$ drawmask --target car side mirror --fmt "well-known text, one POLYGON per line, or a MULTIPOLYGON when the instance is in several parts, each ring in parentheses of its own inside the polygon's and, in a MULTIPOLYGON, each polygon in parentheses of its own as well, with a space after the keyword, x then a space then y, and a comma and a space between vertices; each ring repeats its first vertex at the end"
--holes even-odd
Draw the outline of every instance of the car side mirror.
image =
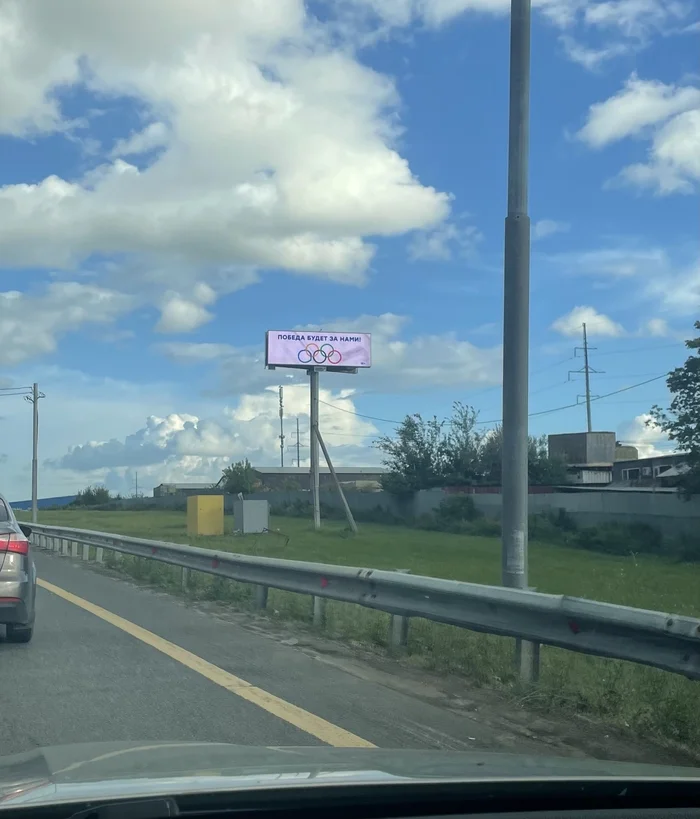
POLYGON ((32 534, 32 528, 29 526, 24 524, 20 524, 20 529, 27 539, 30 539, 32 534))

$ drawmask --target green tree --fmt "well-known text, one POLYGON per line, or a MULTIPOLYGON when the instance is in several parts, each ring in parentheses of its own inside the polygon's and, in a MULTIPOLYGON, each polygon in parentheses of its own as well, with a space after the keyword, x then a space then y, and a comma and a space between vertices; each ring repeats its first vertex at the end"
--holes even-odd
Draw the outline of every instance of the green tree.
POLYGON ((442 441, 442 485, 470 485, 481 482, 483 478, 483 467, 481 461, 481 453, 483 446, 484 436, 475 430, 478 414, 473 408, 457 402, 453 405, 453 413, 449 421, 448 430, 442 441))
POLYGON ((79 491, 71 505, 76 506, 95 506, 108 503, 111 500, 109 490, 103 486, 89 486, 84 489, 79 491))
POLYGON ((538 437, 530 436, 528 444, 528 469, 529 481, 530 485, 551 486, 559 486, 568 483, 567 465, 564 458, 549 456, 547 436, 538 437))
MULTIPOLYGON (((700 337, 685 341, 687 348, 693 352, 682 366, 675 369, 669 373, 666 383, 669 391, 673 396, 668 411, 656 405, 651 409, 652 418, 648 424, 662 430, 670 440, 677 442, 679 449, 687 454, 686 461, 688 472, 679 480, 679 488, 687 498, 700 493, 700 337)), ((700 321, 695 321, 694 328, 700 331, 700 321)))
POLYGON ((225 493, 234 494, 249 494, 255 491, 259 484, 252 466, 246 457, 246 459, 234 463, 222 470, 222 479, 218 485, 225 493))
MULTIPOLYGON (((407 494, 422 489, 444 486, 501 485, 503 437, 500 425, 489 431, 481 432, 476 429, 477 413, 473 408, 456 402, 450 420, 440 421, 436 418, 426 421, 419 415, 407 416, 399 427, 394 437, 384 436, 374 443, 384 454, 383 464, 388 469, 381 482, 384 489, 395 494, 407 494)), ((531 485, 561 485, 567 482, 566 463, 562 460, 549 457, 546 437, 530 437, 528 446, 529 480, 531 485)))
POLYGON ((445 474, 443 422, 435 418, 428 420, 423 419, 420 414, 406 416, 397 431, 395 437, 383 436, 375 442, 375 446, 383 452, 384 456, 382 463, 388 470, 381 480, 382 487, 387 491, 397 495, 408 494, 418 490, 438 486, 442 483, 445 474))

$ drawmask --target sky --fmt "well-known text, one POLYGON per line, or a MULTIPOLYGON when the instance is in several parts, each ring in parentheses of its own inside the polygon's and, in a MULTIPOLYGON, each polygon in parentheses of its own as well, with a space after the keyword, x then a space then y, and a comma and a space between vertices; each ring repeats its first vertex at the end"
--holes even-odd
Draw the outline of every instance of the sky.
MULTIPOLYGON (((40 388, 40 497, 64 495, 98 482, 127 495, 169 481, 215 481, 225 465, 246 456, 256 467, 279 464, 278 385, 284 385, 286 465, 296 464, 296 420, 299 424, 301 465, 308 465, 308 379, 303 372, 264 369, 264 331, 303 328, 372 333, 373 367, 354 375, 322 374, 320 427, 336 465, 375 465, 381 458, 373 443, 410 413, 447 417, 455 400, 474 406, 485 431, 501 418, 503 227, 506 206, 509 10, 507 0, 295 0, 0 0, 0 388, 2 492, 16 500, 30 494, 31 408, 19 389, 37 382, 40 388)), ((591 346, 593 424, 648 454, 673 447, 645 423, 651 405, 669 403, 663 375, 684 361, 700 308, 698 189, 700 182, 700 80, 698 72, 698 6, 689 0, 537 0, 533 3, 529 209, 532 221, 530 378, 531 435, 584 430, 580 349, 585 321, 591 346)))

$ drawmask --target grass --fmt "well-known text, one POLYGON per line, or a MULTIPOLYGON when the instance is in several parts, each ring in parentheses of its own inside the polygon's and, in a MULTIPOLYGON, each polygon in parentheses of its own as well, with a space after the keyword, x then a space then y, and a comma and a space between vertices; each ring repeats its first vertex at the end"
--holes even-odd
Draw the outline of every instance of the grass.
MULTIPOLYGON (((321 532, 314 532, 309 521, 289 517, 271 519, 272 534, 238 537, 187 538, 184 513, 160 511, 126 512, 92 512, 84 510, 41 511, 40 522, 176 542, 241 553, 384 569, 410 569, 412 573, 497 585, 500 577, 500 543, 498 539, 413 530, 404 527, 361 524, 358 536, 350 536, 341 522, 326 521, 321 532)), ((642 734, 676 742, 700 752, 700 685, 671 674, 623 662, 594 658, 543 646, 540 684, 527 695, 530 703, 561 708, 580 715, 591 715, 642 734)), ((536 542, 530 544, 530 583, 540 591, 578 596, 642 608, 700 617, 700 565, 675 563, 653 556, 613 556, 536 542)), ((463 673, 476 683, 515 691, 512 667, 512 641, 415 619, 409 633, 408 661, 439 671, 463 673)), ((329 600, 325 630, 334 637, 385 647, 388 633, 388 615, 329 600)), ((250 588, 235 583, 199 574, 192 578, 189 594, 246 605, 250 598, 250 588)), ((119 563, 122 569, 144 581, 179 589, 180 571, 151 561, 126 558, 119 563)), ((311 602, 303 596, 270 590, 269 609, 278 616, 309 622, 311 602)), ((226 518, 226 531, 233 530, 232 519, 226 518)))

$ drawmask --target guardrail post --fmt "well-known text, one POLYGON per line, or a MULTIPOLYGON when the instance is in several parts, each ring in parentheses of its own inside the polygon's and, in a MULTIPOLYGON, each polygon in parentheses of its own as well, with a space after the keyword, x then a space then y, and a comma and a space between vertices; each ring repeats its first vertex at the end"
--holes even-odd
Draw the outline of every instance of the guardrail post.
MULTIPOLYGON (((522 684, 528 685, 536 683, 539 679, 540 667, 540 643, 528 641, 516 638, 515 664, 518 675, 522 684)), ((527 591, 537 592, 537 588, 530 586, 527 591)))
POLYGON ((181 575, 181 588, 185 593, 188 589, 190 577, 190 572, 189 568, 183 567, 181 575))
MULTIPOLYGON (((409 617, 402 615, 392 614, 390 624, 389 643, 391 648, 400 650, 406 648, 408 643, 409 617)), ((410 574, 410 570, 406 569, 396 569, 397 573, 410 574)))
POLYGON ((85 543, 83 543, 82 553, 82 557, 83 561, 88 561, 89 559, 89 552, 90 548, 89 544, 85 543))
POLYGON ((60 539, 60 550, 62 555, 64 556, 68 556, 68 541, 64 539, 60 539))
POLYGON ((71 544, 71 555, 72 557, 77 559, 78 557, 78 547, 79 545, 77 541, 72 541, 71 544))
POLYGON ((101 547, 96 547, 96 562, 102 564, 104 561, 104 555, 103 548, 101 547))
POLYGON ((266 608, 267 604, 269 588, 263 585, 256 585, 254 593, 254 604, 256 609, 263 610, 266 608))
POLYGON ((320 629, 324 627, 326 618, 326 606, 327 602, 326 598, 319 597, 314 595, 312 599, 313 601, 313 626, 320 629))

